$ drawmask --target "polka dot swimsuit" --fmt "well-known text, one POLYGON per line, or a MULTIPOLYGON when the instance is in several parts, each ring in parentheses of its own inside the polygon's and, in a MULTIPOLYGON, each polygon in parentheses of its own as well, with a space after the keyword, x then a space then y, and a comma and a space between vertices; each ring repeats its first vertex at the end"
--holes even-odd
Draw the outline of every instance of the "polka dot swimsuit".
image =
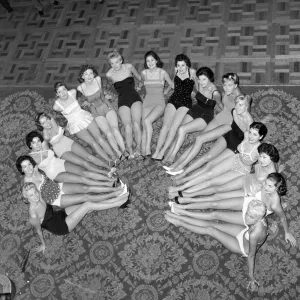
POLYGON ((59 184, 49 179, 46 175, 42 175, 43 177, 43 181, 40 186, 40 190, 42 198, 48 203, 51 204, 60 196, 61 192, 59 184))
POLYGON ((193 79, 190 78, 190 71, 188 70, 189 77, 182 80, 176 75, 174 79, 174 91, 170 98, 169 99, 168 103, 170 103, 174 105, 176 109, 177 109, 183 106, 189 108, 189 110, 192 106, 192 100, 191 95, 195 83, 193 79))

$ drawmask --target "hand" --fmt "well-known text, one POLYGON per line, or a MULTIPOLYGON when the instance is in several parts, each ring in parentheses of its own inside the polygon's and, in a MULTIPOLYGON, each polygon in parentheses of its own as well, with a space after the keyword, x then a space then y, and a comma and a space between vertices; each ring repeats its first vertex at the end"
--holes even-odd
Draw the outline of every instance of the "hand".
POLYGON ((247 286, 247 290, 248 289, 253 292, 255 290, 256 286, 256 283, 259 287, 259 283, 253 278, 254 279, 250 280, 247 286))
POLYGON ((86 107, 85 106, 89 107, 90 105, 91 104, 87 101, 85 101, 82 103, 82 107, 86 107))
POLYGON ((46 248, 45 244, 42 244, 42 245, 34 247, 33 250, 34 253, 42 252, 44 254, 46 248))
POLYGON ((297 243, 296 240, 290 232, 287 232, 285 235, 285 240, 286 242, 290 242, 290 244, 294 247, 295 247, 297 243))
POLYGON ((139 86, 137 86, 135 87, 136 91, 140 91, 141 89, 141 87, 139 86))
POLYGON ((108 94, 105 94, 105 98, 108 100, 114 99, 113 98, 113 96, 108 94))

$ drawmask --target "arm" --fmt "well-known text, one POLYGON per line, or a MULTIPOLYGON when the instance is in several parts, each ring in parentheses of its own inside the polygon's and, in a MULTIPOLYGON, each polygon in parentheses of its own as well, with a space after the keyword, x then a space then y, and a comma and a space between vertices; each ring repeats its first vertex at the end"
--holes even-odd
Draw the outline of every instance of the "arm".
POLYGON ((297 243, 295 238, 293 236, 289 231, 288 225, 286 217, 279 200, 274 206, 271 206, 271 207, 275 214, 279 217, 281 222, 284 229, 285 235, 285 240, 286 242, 290 242, 293 247, 295 247, 297 243))
POLYGON ((219 91, 214 91, 213 96, 212 94, 213 100, 215 100, 217 104, 217 106, 221 109, 219 110, 223 110, 224 106, 221 99, 222 99, 222 97, 219 91))
POLYGON ((199 86, 196 74, 196 71, 194 69, 190 68, 190 71, 191 77, 194 81, 195 83, 194 90, 196 90, 196 92, 199 91, 199 86))
POLYGON ((164 90, 164 95, 168 94, 168 92, 172 89, 174 89, 174 83, 170 78, 170 77, 166 71, 165 70, 161 70, 163 71, 163 79, 168 83, 168 87, 164 90))
POLYGON ((135 77, 140 81, 142 80, 141 76, 140 76, 135 68, 132 64, 127 64, 130 70, 135 77))
POLYGON ((42 251, 44 253, 46 246, 44 240, 43 234, 39 219, 38 218, 35 214, 31 214, 29 218, 29 220, 32 226, 35 228, 39 238, 41 242, 41 246, 39 246, 35 248, 36 252, 40 252, 42 251))

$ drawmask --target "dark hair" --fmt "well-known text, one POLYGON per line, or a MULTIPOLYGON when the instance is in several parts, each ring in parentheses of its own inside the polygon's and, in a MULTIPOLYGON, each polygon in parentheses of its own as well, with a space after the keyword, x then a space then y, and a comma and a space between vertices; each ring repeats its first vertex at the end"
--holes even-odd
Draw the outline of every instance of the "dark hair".
POLYGON ((37 131, 33 131, 31 132, 30 133, 26 135, 25 140, 26 140, 26 144, 30 150, 31 148, 32 150, 31 146, 32 140, 36 137, 38 137, 42 143, 44 140, 43 136, 38 132, 37 131))
POLYGON ((265 143, 263 143, 258 146, 258 153, 260 154, 264 153, 269 156, 272 162, 277 163, 279 160, 279 153, 276 147, 271 144, 265 143))
POLYGON ((287 191, 287 187, 285 178, 279 173, 270 173, 267 177, 267 179, 274 181, 275 185, 275 186, 277 190, 278 195, 281 196, 285 195, 287 191))
POLYGON ((64 86, 68 91, 68 89, 65 83, 61 82, 56 82, 54 85, 54 89, 57 94, 57 90, 62 86, 64 86))
POLYGON ((153 51, 149 51, 145 54, 144 59, 144 65, 145 69, 149 69, 148 68, 146 60, 149 56, 151 56, 157 61, 156 66, 160 68, 161 68, 163 67, 163 63, 158 55, 153 51))
POLYGON ((267 128, 263 123, 259 122, 253 122, 250 126, 250 128, 255 129, 257 130, 260 136, 263 136, 260 139, 261 142, 265 137, 267 134, 268 130, 267 128))
POLYGON ((232 80, 235 84, 239 85, 239 76, 235 73, 227 73, 223 75, 222 78, 222 83, 226 82, 224 81, 227 80, 232 80))
POLYGON ((21 165, 23 161, 28 160, 33 166, 34 168, 36 165, 36 163, 32 157, 28 155, 23 155, 19 157, 16 162, 16 166, 18 170, 20 173, 20 174, 24 175, 24 173, 22 169, 22 166, 21 165))
POLYGON ((196 75, 198 77, 202 75, 206 76, 211 82, 214 82, 214 73, 210 68, 206 67, 202 67, 197 70, 196 75))
POLYGON ((85 71, 89 69, 93 71, 94 75, 94 77, 100 76, 99 75, 95 67, 92 65, 84 64, 86 65, 81 65, 79 73, 78 81, 81 83, 85 81, 84 80, 82 77, 85 71))
POLYGON ((188 68, 189 67, 190 69, 191 65, 191 62, 189 58, 184 54, 180 54, 176 56, 175 59, 175 67, 176 67, 178 62, 180 61, 184 61, 188 68))
POLYGON ((43 112, 41 112, 37 114, 35 118, 35 124, 37 128, 39 131, 43 131, 44 128, 40 125, 40 118, 44 116, 45 117, 50 120, 51 118, 52 117, 43 112))

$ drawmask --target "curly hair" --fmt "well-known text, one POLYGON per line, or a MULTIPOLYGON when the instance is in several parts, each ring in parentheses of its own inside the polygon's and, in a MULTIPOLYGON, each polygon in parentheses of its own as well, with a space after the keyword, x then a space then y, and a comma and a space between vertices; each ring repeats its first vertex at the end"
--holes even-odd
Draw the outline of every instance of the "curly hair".
POLYGON ((262 141, 265 137, 267 134, 268 130, 267 128, 263 123, 259 122, 253 122, 252 124, 251 122, 250 128, 255 129, 257 130, 259 135, 261 136, 260 141, 262 141))
POLYGON ((279 153, 277 149, 274 145, 266 143, 263 143, 258 146, 258 153, 260 154, 264 153, 269 156, 272 162, 277 163, 278 163, 279 159, 279 153))
POLYGON ((109 52, 107 56, 107 62, 108 60, 109 64, 111 59, 120 57, 122 62, 123 63, 124 63, 124 59, 123 57, 118 50, 114 50, 110 52, 109 52))
POLYGON ((223 75, 222 78, 222 83, 226 82, 224 81, 227 80, 232 80, 235 84, 239 85, 239 76, 235 73, 227 73, 223 75))
POLYGON ((23 201, 25 204, 29 204, 28 200, 27 202, 28 197, 27 196, 27 192, 33 188, 35 188, 35 190, 38 190, 35 184, 36 183, 30 182, 26 182, 22 187, 22 196, 26 199, 23 199, 23 201))
POLYGON ((151 50, 152 51, 149 51, 145 54, 144 59, 144 68, 147 69, 148 69, 147 63, 146 61, 149 56, 151 56, 157 61, 156 64, 157 67, 161 68, 163 67, 163 63, 160 58, 155 52, 151 50))
POLYGON ((249 211, 253 217, 260 219, 264 217, 267 211, 267 208, 265 203, 259 200, 252 200, 248 205, 247 211, 248 209, 249 211))
POLYGON ((43 131, 44 128, 40 125, 40 119, 41 117, 45 117, 50 120, 51 118, 52 117, 47 114, 43 112, 41 112, 37 114, 35 118, 35 124, 37 128, 39 131, 43 131))
POLYGON ((189 58, 184 54, 180 54, 176 56, 175 59, 175 66, 177 66, 177 63, 180 61, 184 61, 188 68, 189 67, 190 69, 191 65, 191 62, 189 58))
POLYGON ((37 131, 33 131, 28 134, 27 134, 25 138, 26 144, 30 150, 31 148, 32 150, 31 144, 33 140, 33 139, 37 137, 41 142, 41 144, 44 140, 43 136, 38 132, 37 131))
POLYGON ((28 155, 23 155, 19 157, 16 162, 16 167, 20 173, 20 174, 24 175, 25 174, 22 169, 22 165, 21 165, 23 161, 28 160, 32 165, 34 168, 36 165, 36 163, 32 157, 28 155))
POLYGON ((80 67, 78 80, 80 83, 84 82, 84 79, 82 77, 85 71, 87 71, 89 69, 93 71, 94 77, 100 76, 99 75, 96 69, 93 65, 85 64, 86 65, 81 65, 80 67))
POLYGON ((278 195, 281 196, 285 195, 287 192, 287 188, 286 181, 282 174, 273 172, 275 173, 270 173, 267 177, 267 179, 272 180, 274 182, 278 195))
POLYGON ((238 95, 235 99, 235 103, 237 103, 239 101, 245 101, 247 105, 248 109, 249 112, 252 104, 252 98, 248 95, 238 95))
POLYGON ((68 91, 68 88, 65 83, 61 82, 57 82, 54 84, 54 89, 56 94, 58 90, 61 86, 64 86, 68 91))
POLYGON ((210 82, 214 82, 214 73, 210 68, 206 67, 202 67, 197 70, 196 75, 198 77, 202 75, 206 76, 210 81, 210 82))

